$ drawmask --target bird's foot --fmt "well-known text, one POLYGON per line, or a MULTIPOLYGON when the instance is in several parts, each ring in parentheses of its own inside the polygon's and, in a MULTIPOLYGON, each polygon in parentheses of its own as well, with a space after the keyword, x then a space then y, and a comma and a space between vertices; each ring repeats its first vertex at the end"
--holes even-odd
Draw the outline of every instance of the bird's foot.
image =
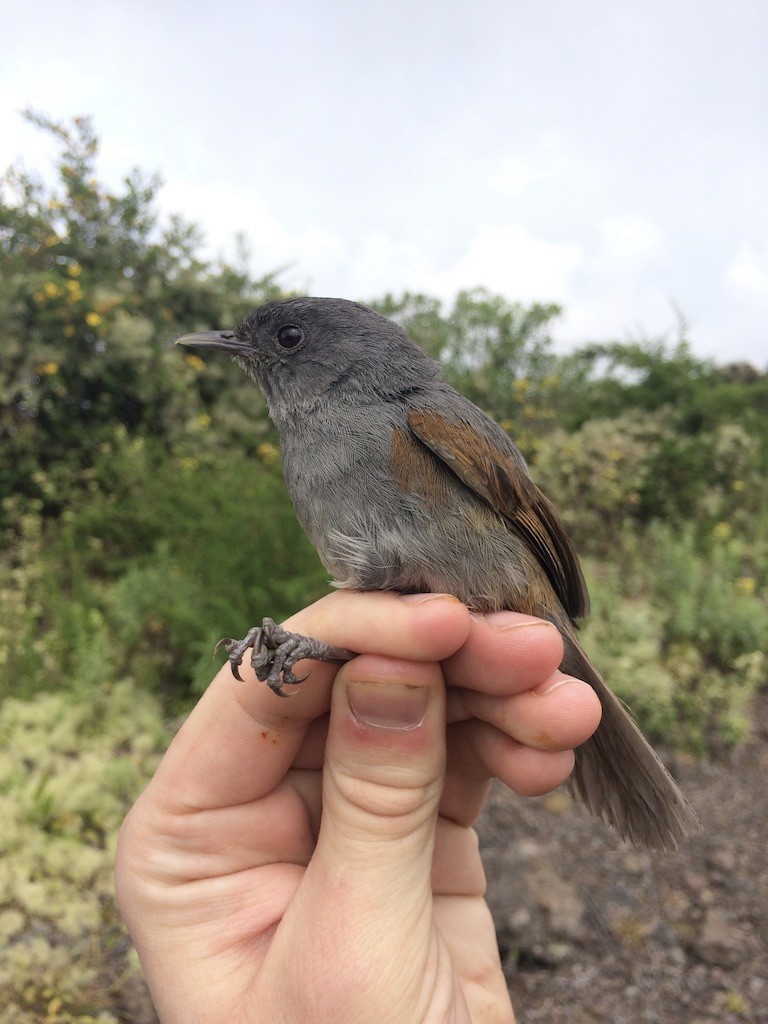
POLYGON ((222 644, 226 649, 233 674, 238 680, 242 680, 239 669, 246 651, 252 649, 251 664, 259 680, 266 681, 271 690, 281 697, 289 696, 282 689, 287 684, 300 684, 309 677, 309 672, 301 676, 294 675, 293 667, 297 662, 304 659, 337 662, 344 662, 356 657, 356 653, 301 634, 289 632, 269 618, 264 618, 261 626, 251 628, 242 640, 222 639, 216 646, 217 651, 222 644))

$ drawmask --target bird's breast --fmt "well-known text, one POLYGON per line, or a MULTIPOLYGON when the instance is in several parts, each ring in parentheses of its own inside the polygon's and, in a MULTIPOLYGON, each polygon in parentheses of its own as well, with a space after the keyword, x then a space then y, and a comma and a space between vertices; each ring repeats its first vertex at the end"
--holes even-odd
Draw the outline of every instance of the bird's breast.
POLYGON ((284 474, 296 513, 336 585, 358 589, 448 592, 475 608, 484 610, 520 606, 528 587, 530 567, 524 548, 498 516, 409 431, 405 413, 383 417, 360 414, 317 423, 308 434, 281 438, 284 474))

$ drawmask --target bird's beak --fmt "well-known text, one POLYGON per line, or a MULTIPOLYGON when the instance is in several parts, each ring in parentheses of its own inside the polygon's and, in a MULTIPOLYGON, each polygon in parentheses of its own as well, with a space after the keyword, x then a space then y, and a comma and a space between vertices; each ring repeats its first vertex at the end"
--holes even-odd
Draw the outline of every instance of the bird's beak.
POLYGON ((215 349, 235 353, 249 353, 253 351, 250 345, 238 339, 233 331, 229 330, 208 331, 186 334, 176 340, 175 344, 187 347, 215 349))

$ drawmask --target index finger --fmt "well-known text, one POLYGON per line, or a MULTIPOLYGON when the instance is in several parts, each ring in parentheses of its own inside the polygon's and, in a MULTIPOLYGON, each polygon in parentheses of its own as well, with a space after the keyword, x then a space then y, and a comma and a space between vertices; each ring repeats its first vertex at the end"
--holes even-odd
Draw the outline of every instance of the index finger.
MULTIPOLYGON (((310 670, 312 675, 289 700, 278 697, 248 667, 242 666, 243 683, 234 679, 228 664, 222 667, 173 740, 153 780, 154 796, 173 814, 241 804, 260 798, 273 790, 289 770, 313 720, 328 711, 331 685, 339 665, 319 662, 303 662, 296 667, 297 675, 310 670)), ((285 621, 284 627, 355 651, 418 661, 440 661, 456 651, 466 640, 471 622, 467 608, 450 595, 397 595, 392 593, 339 591, 325 597, 285 621)))

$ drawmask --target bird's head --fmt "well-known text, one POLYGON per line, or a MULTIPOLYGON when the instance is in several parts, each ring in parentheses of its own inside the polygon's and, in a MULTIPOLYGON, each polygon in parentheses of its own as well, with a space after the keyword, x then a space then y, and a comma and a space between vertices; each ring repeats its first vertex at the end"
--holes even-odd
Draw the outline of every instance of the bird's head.
POLYGON ((358 303, 336 298, 290 298, 269 302, 253 310, 241 325, 231 330, 211 331, 185 335, 177 340, 179 345, 229 352, 259 386, 275 419, 313 408, 327 401, 362 402, 391 397, 424 383, 437 375, 437 365, 392 321, 358 303))

